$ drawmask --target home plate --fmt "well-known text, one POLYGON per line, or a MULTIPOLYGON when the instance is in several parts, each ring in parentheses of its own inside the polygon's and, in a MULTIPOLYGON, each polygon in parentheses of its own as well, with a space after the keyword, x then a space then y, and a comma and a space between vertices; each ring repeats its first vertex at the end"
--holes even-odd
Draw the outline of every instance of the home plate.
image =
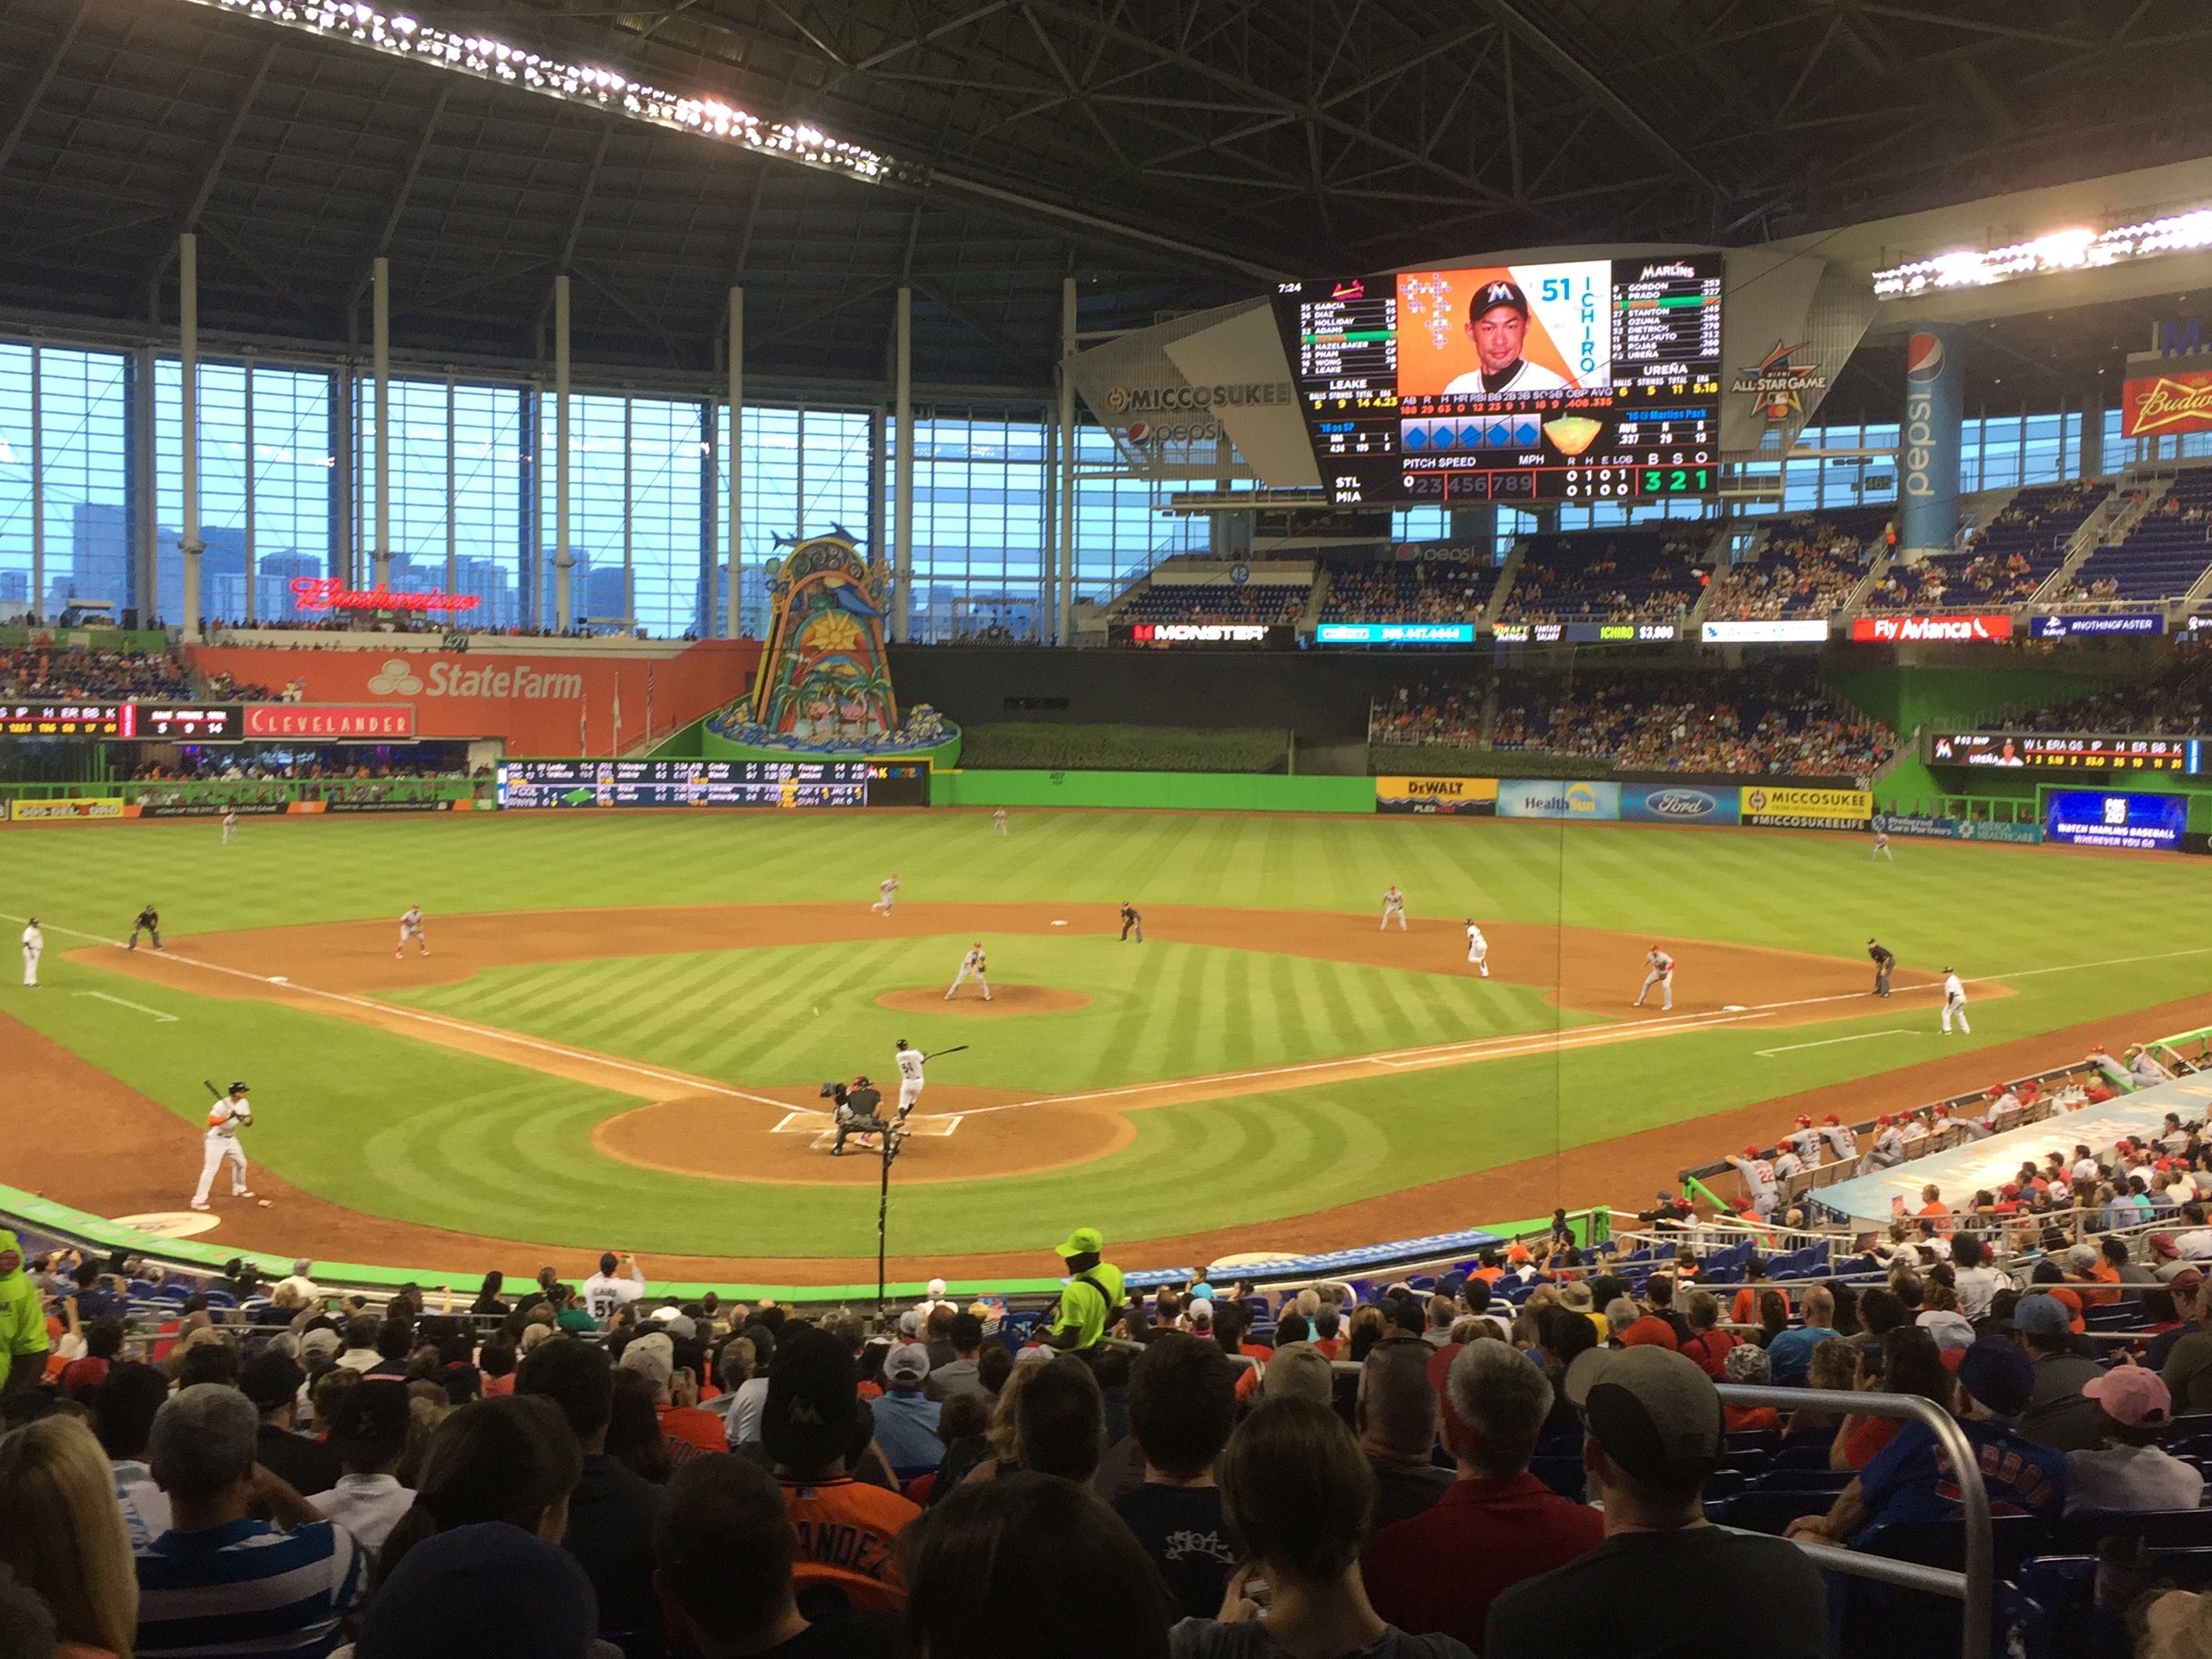
MULTIPOLYGON (((835 1120, 830 1114, 799 1109, 788 1113, 769 1131, 774 1133, 806 1133, 814 1136, 811 1145, 815 1150, 826 1150, 835 1144, 835 1120)), ((959 1113, 912 1117, 905 1127, 908 1137, 945 1138, 953 1134, 963 1117, 959 1113)))

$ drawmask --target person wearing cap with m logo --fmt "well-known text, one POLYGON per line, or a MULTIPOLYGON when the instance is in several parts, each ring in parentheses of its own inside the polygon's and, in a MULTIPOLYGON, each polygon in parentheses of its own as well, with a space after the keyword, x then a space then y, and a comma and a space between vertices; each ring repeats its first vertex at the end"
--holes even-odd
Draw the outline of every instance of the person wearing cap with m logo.
POLYGON ((1042 1340, 1048 1346, 1065 1352, 1085 1352, 1095 1347, 1121 1304, 1124 1279, 1121 1269, 1103 1261, 1103 1234, 1092 1228, 1078 1228, 1056 1250, 1070 1279, 1042 1340))

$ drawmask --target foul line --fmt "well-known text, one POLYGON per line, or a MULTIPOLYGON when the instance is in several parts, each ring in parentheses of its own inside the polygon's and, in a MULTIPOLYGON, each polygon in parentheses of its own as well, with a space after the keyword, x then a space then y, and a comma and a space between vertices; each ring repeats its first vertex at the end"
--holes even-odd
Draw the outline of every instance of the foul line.
POLYGON ((76 996, 93 998, 149 1015, 160 1022, 176 1023, 179 1017, 96 991, 75 992, 76 996))
POLYGON ((1980 975, 1983 980, 1996 981, 2075 971, 2181 957, 2212 952, 2212 947, 2197 947, 2189 949, 2095 962, 1980 975))
POLYGON ((1896 1035, 1917 1036, 1924 1034, 1908 1028, 1892 1028, 1885 1030, 1858 1034, 1820 1041, 1753 1051, 1755 1057, 1771 1057, 1781 1054, 1896 1035))

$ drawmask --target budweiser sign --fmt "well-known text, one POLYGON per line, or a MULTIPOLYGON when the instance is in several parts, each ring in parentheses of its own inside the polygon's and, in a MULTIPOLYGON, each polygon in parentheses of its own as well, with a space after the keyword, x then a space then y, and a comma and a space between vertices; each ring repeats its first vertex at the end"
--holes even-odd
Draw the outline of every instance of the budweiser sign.
POLYGON ((480 596, 429 592, 396 592, 386 589, 350 590, 338 578, 294 578, 289 584, 297 608, 302 611, 344 611, 422 612, 437 611, 457 612, 477 609, 481 604, 480 596))
POLYGON ((2129 438, 2212 430, 2212 372, 2203 371, 2127 380, 2124 384, 2123 434, 2129 438))
POLYGON ((2012 637, 2012 619, 2008 613, 1922 617, 1862 617, 1853 621, 1850 638, 1858 642, 1966 641, 1972 642, 2008 641, 2012 637))
POLYGON ((244 705, 243 735, 255 738, 413 741, 417 735, 412 705, 353 705, 269 703, 244 705))

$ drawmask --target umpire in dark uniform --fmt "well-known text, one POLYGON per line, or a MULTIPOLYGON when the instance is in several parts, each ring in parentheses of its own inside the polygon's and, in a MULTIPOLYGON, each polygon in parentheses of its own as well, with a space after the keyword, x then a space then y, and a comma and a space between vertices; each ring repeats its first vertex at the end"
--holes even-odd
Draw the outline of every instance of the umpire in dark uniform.
POLYGON ((876 1114, 882 1097, 866 1075, 860 1075, 848 1090, 843 1085, 835 1085, 836 1111, 836 1137, 831 1155, 841 1156, 848 1135, 875 1133, 889 1135, 893 1126, 882 1121, 876 1114))
POLYGON ((1895 955, 1871 937, 1868 942, 1868 953, 1876 968, 1876 978, 1874 994, 1879 997, 1891 996, 1891 977, 1895 963, 1895 955))
POLYGON ((127 948, 135 951, 137 945, 138 935, 142 930, 150 933, 153 948, 158 951, 162 948, 159 927, 159 916, 155 907, 149 902, 135 918, 131 931, 127 948))

